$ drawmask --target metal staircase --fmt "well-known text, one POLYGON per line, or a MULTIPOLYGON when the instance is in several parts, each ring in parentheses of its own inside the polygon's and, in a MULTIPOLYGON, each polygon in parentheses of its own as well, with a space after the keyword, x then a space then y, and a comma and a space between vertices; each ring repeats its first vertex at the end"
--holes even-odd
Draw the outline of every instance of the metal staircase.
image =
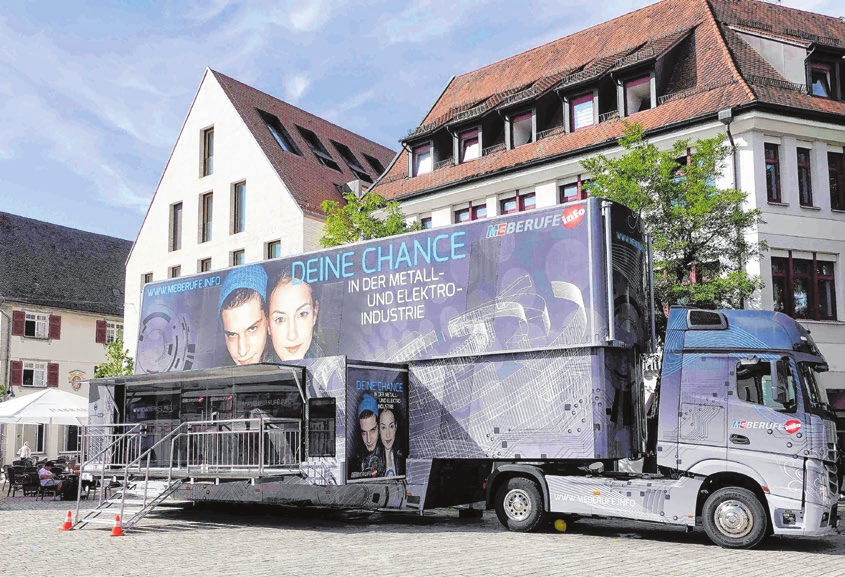
POLYGON ((80 466, 80 479, 73 529, 82 528, 90 524, 112 524, 118 514, 124 530, 131 529, 147 514, 175 493, 186 482, 204 478, 218 482, 222 478, 254 478, 298 471, 300 463, 301 423, 294 419, 268 418, 260 415, 256 418, 184 422, 162 436, 152 445, 149 428, 144 425, 102 425, 88 431, 83 440, 84 461, 80 466), (96 506, 80 512, 83 497, 96 506))

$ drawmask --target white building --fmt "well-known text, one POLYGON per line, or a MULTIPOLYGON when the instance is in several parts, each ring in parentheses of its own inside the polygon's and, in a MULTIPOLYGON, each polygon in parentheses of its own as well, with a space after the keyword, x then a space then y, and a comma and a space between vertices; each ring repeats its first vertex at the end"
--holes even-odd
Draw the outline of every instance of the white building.
MULTIPOLYGON (((124 266, 131 245, 129 241, 82 231, 5 213, 0 213, 0 380, 6 392, 5 398, 25 396, 50 386, 88 398, 87 380, 93 378, 95 367, 106 361, 106 345, 120 335, 122 329, 124 266)), ((28 441, 33 454, 53 458, 63 455, 74 456, 78 449, 78 428, 58 425, 8 425, 3 425, 0 437, 0 462, 10 464, 24 441, 28 441)))
POLYGON ((845 62, 845 21, 754 0, 666 0, 452 79, 421 124, 404 139, 402 152, 372 189, 386 198, 400 201, 406 214, 419 219, 427 226, 439 226, 565 202, 584 197, 582 159, 599 153, 614 156, 626 121, 641 123, 650 141, 668 149, 677 139, 700 139, 729 131, 736 146, 735 167, 727 165, 722 185, 747 191, 750 205, 764 212, 756 238, 769 244, 761 260, 748 265, 766 283, 754 306, 780 310, 800 319, 811 330, 831 366, 826 382, 839 409, 845 410, 845 165, 845 62))
POLYGON ((320 206, 324 200, 342 201, 341 191, 353 180, 367 186, 381 174, 394 156, 393 151, 217 72, 207 68, 127 262, 125 316, 130 354, 134 355, 140 320, 139 315, 142 286, 147 282, 223 268, 318 249, 325 216, 320 206))

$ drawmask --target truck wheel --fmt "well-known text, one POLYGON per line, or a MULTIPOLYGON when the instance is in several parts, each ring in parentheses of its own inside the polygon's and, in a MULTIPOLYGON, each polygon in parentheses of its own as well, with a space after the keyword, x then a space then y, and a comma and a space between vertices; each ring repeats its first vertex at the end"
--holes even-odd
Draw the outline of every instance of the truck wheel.
POLYGON ((499 520, 509 530, 519 532, 530 532, 535 530, 544 522, 545 514, 542 496, 536 483, 523 477, 513 477, 502 485, 498 491, 496 501, 496 512, 499 520))
POLYGON ((752 491, 743 488, 727 487, 718 490, 708 497, 704 505, 702 513, 702 520, 705 531, 712 542, 724 548, 751 548, 759 544, 766 535, 767 525, 767 517, 765 509, 752 491))

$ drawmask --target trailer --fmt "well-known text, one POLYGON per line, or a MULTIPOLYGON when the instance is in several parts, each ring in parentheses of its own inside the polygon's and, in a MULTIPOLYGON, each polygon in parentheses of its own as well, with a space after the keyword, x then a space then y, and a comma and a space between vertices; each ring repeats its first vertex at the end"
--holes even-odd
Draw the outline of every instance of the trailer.
MULTIPOLYGON (((143 487, 138 515, 166 499, 419 511, 440 507, 483 503, 511 530, 531 531, 553 518, 573 520, 581 516, 617 517, 692 527, 700 523, 714 542, 726 547, 752 547, 770 532, 821 536, 835 530, 837 450, 832 417, 816 375, 827 367, 807 331, 784 314, 761 311, 671 310, 658 390, 646 393, 642 366, 654 343, 648 240, 636 215, 621 205, 594 198, 573 203, 144 285, 135 375, 90 381, 89 469, 100 481, 143 487)), ((129 489, 115 492, 110 506, 124 507, 129 489)))

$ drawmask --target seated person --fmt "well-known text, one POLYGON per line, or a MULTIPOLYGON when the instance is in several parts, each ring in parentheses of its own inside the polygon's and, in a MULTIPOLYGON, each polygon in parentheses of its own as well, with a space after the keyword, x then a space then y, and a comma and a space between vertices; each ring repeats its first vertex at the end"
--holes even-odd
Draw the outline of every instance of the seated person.
POLYGON ((58 495, 62 492, 62 482, 56 480, 54 475, 51 470, 54 463, 51 461, 47 461, 44 465, 38 472, 38 476, 40 481, 41 486, 48 487, 55 487, 55 494, 58 495))

